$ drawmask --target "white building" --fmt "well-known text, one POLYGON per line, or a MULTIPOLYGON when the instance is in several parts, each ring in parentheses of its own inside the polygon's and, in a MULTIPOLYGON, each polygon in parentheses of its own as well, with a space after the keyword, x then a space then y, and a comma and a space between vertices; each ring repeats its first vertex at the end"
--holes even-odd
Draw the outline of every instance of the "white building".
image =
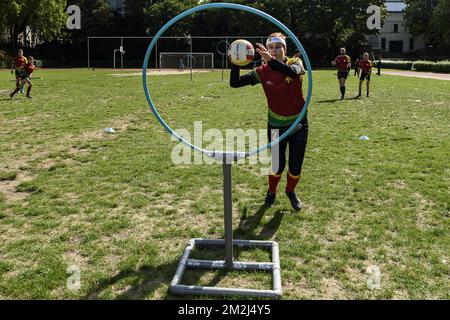
POLYGON ((415 51, 419 51, 425 49, 426 45, 423 36, 412 36, 406 28, 405 24, 404 11, 407 5, 401 0, 390 0, 386 2, 388 14, 387 18, 378 35, 374 36, 371 35, 367 37, 368 42, 374 50, 381 52, 384 56, 391 57, 400 57, 406 53, 411 53, 415 51))

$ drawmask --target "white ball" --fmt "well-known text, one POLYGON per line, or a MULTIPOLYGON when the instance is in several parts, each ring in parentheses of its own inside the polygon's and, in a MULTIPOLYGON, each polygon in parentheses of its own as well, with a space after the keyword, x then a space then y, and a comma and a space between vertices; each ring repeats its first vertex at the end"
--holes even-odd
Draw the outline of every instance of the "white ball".
POLYGON ((238 66, 244 66, 248 64, 253 60, 255 53, 254 47, 249 41, 242 39, 238 39, 233 42, 230 46, 228 52, 228 57, 232 63, 238 66))

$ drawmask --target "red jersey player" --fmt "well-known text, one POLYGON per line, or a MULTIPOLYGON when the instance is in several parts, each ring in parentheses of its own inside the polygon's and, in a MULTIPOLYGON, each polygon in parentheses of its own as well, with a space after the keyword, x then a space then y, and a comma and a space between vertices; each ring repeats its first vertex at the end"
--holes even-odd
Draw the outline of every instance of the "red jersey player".
POLYGON ((345 96, 346 87, 345 87, 347 76, 348 78, 349 71, 351 67, 351 58, 347 55, 346 54, 346 49, 341 47, 340 51, 340 55, 339 55, 331 62, 332 64, 333 65, 337 67, 338 71, 337 75, 340 87, 341 95, 340 100, 343 100, 345 96))
MULTIPOLYGON (((302 76, 305 72, 302 62, 298 56, 289 59, 286 55, 287 50, 286 37, 280 33, 274 33, 269 36, 266 42, 266 46, 257 43, 257 51, 262 57, 264 64, 244 75, 240 76, 240 70, 238 66, 232 65, 230 81, 230 86, 236 88, 260 83, 264 90, 268 105, 268 137, 270 141, 286 132, 299 116, 305 103, 302 91, 302 76)), ((269 185, 265 200, 265 207, 271 207, 275 202, 277 187, 286 165, 286 150, 289 145, 289 167, 287 178, 286 194, 290 201, 292 208, 296 211, 301 210, 302 204, 295 191, 300 178, 308 137, 308 120, 306 115, 294 132, 287 138, 278 144, 278 154, 273 154, 280 161, 273 161, 272 170, 268 180, 269 185)))
POLYGON ((369 88, 371 75, 372 73, 373 63, 369 58, 369 52, 368 54, 367 52, 363 54, 363 59, 359 61, 359 67, 361 70, 360 80, 359 85, 359 93, 357 97, 357 98, 361 97, 362 87, 364 80, 366 80, 367 90, 367 96, 368 98, 370 94, 369 92, 369 88))
POLYGON ((27 94, 26 97, 29 98, 33 98, 30 94, 32 87, 32 83, 30 77, 33 72, 36 68, 34 64, 34 58, 30 56, 29 58, 29 62, 23 66, 23 70, 19 71, 19 77, 21 80, 21 82, 20 87, 18 86, 16 88, 11 94, 10 97, 12 100, 16 93, 20 91, 20 88, 21 87, 22 87, 26 84, 28 84, 27 94))
POLYGON ((17 54, 13 59, 12 65, 11 68, 11 73, 12 75, 15 69, 16 85, 16 87, 19 88, 20 78, 20 72, 24 70, 24 67, 28 62, 27 58, 23 55, 23 50, 19 49, 17 54))

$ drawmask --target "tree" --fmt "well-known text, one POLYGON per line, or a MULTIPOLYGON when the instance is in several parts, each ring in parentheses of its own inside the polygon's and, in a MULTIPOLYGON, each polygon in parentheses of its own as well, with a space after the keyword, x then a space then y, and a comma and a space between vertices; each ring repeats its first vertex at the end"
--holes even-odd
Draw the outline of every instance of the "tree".
POLYGON ((411 33, 415 36, 425 34, 430 30, 431 24, 431 20, 433 13, 434 8, 438 1, 430 0, 404 0, 407 6, 405 10, 405 14, 406 26, 411 33))
POLYGON ((442 47, 450 48, 450 0, 439 0, 437 5, 433 13, 432 22, 434 33, 434 37, 438 40, 442 47))
POLYGON ((405 0, 407 6, 405 12, 406 26, 411 33, 416 36, 423 35, 428 43, 445 48, 445 47, 450 48, 450 0, 405 0))
MULTIPOLYGON (((148 27, 147 28, 148 33, 152 35, 156 34, 162 26, 172 18, 182 12, 198 5, 198 0, 162 0, 158 1, 148 1, 147 5, 144 10, 145 18, 145 22, 148 27)), ((191 22, 192 16, 175 25, 170 31, 169 29, 166 35, 173 33, 174 34, 178 33, 179 34, 188 34, 192 24, 191 22)))
POLYGON ((47 40, 57 37, 61 32, 61 30, 65 23, 66 19, 65 11, 66 7, 66 0, 11 0, 0 2, 0 10, 2 13, 2 17, 0 21, 6 28, 11 40, 12 51, 17 47, 18 36, 22 33, 26 36, 27 27, 34 32, 38 32, 40 37, 47 40))
POLYGON ((108 33, 112 31, 111 27, 113 23, 114 15, 110 6, 109 0, 71 0, 71 4, 79 6, 81 11, 81 30, 71 30, 65 32, 65 38, 69 38, 72 42, 77 43, 84 42, 87 36, 94 35, 108 35, 108 33))
MULTIPOLYGON (((258 0, 252 1, 234 0, 229 2, 244 4, 259 9, 271 15, 286 24, 294 34, 299 35, 302 41, 310 47, 314 47, 323 56, 329 56, 335 53, 338 46, 352 44, 356 47, 360 47, 365 40, 365 34, 372 34, 378 32, 367 29, 367 20, 369 16, 366 11, 370 5, 379 5, 382 9, 382 19, 387 15, 384 9, 385 0, 343 0, 339 1, 331 0, 258 0)), ((276 28, 265 20, 256 16, 236 11, 226 10, 214 10, 197 15, 192 21, 192 25, 186 27, 193 31, 203 35, 265 35, 274 32, 276 28)), ((162 24, 183 10, 179 9, 167 16, 160 16, 158 11, 153 11, 153 15, 160 18, 155 25, 156 32, 162 24)), ((192 5, 192 1, 184 0, 168 0, 160 4, 164 7, 169 3, 182 3, 192 5)), ((222 2, 222 0, 211 0, 210 2, 222 2)), ((183 30, 180 25, 179 30, 183 30)))

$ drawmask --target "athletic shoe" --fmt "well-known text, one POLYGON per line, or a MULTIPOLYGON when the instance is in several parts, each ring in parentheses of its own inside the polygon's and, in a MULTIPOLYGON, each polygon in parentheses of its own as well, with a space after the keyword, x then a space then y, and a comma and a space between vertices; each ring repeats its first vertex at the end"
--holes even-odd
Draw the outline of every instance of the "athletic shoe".
POLYGON ((34 97, 27 95, 26 98, 32 99, 34 97))
POLYGON ((295 192, 286 192, 286 194, 289 199, 291 203, 292 208, 296 211, 300 211, 302 208, 302 204, 300 200, 296 194, 295 192))
POLYGON ((274 205, 276 197, 276 194, 272 193, 269 191, 268 191, 265 198, 265 206, 268 208, 274 205))
POLYGON ((342 96, 338 99, 341 101, 344 100, 344 96, 342 96))
POLYGON ((361 94, 359 94, 354 98, 357 99, 361 97, 361 94))

